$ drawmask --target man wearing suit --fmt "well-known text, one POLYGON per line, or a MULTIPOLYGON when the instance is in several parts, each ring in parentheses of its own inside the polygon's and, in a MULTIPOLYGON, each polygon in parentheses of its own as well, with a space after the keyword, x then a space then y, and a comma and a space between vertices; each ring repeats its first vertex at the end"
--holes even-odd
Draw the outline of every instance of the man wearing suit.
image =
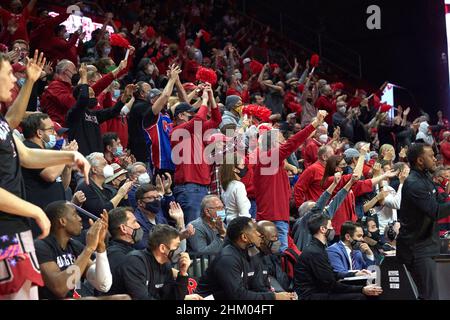
POLYGON ((327 248, 327 251, 329 259, 334 271, 337 273, 337 277, 341 279, 346 277, 359 276, 370 274, 370 272, 365 269, 369 266, 375 264, 375 259, 373 253, 367 244, 363 242, 363 230, 360 225, 351 221, 346 221, 341 227, 340 241, 327 248))

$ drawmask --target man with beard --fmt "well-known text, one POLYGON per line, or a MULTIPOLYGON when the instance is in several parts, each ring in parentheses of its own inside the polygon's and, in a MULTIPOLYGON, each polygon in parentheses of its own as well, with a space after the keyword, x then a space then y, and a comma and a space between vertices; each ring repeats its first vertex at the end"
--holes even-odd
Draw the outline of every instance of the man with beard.
POLYGON ((35 242, 36 251, 45 286, 40 288, 40 299, 49 299, 78 298, 79 294, 75 287, 81 277, 85 279, 99 291, 106 292, 110 289, 112 282, 112 277, 106 251, 105 239, 108 228, 108 216, 105 212, 95 223, 91 221, 91 227, 87 233, 85 246, 72 238, 80 235, 82 228, 81 217, 77 214, 76 210, 70 203, 63 201, 58 201, 50 204, 45 211, 51 223, 50 235, 46 238, 35 242), (95 261, 90 260, 95 251, 96 257, 95 261))

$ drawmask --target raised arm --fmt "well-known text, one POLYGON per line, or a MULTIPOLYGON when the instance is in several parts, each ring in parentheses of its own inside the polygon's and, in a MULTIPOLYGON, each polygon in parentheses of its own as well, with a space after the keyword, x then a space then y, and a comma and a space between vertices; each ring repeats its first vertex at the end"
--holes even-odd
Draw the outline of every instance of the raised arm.
POLYGON ((14 102, 8 110, 5 116, 6 120, 12 129, 14 129, 18 127, 25 116, 26 111, 31 93, 34 85, 40 76, 46 60, 42 52, 39 54, 38 50, 36 50, 32 59, 27 59, 27 70, 26 68, 27 79, 24 85, 21 89, 18 96, 14 102))

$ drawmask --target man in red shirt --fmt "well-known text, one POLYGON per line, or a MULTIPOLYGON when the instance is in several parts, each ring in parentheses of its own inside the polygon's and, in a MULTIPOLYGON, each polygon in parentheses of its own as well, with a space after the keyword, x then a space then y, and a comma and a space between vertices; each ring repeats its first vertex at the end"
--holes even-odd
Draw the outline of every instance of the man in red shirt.
POLYGON ((441 153, 443 158, 443 162, 444 166, 446 166, 450 165, 450 131, 447 131, 443 133, 443 139, 440 144, 440 153, 441 153))
POLYGON ((330 126, 332 126, 332 117, 333 115, 336 111, 336 101, 333 101, 333 92, 330 86, 331 85, 324 85, 320 90, 321 95, 320 96, 317 100, 315 104, 316 109, 320 110, 324 110, 328 112, 328 114, 326 118, 325 117, 325 122, 330 126))
POLYGON ((325 189, 320 185, 323 176, 325 171, 325 166, 328 159, 330 157, 334 154, 333 149, 331 146, 326 145, 319 148, 318 153, 318 160, 313 164, 306 169, 300 176, 294 187, 294 196, 295 204, 297 208, 301 206, 305 201, 317 201, 325 189))
POLYGON ((305 148, 302 151, 302 155, 304 162, 305 169, 315 163, 318 159, 318 151, 320 147, 327 143, 328 138, 327 134, 327 130, 325 126, 319 126, 316 130, 315 134, 311 139, 307 140, 305 148))
POLYGON ((200 205, 202 200, 208 193, 208 187, 211 182, 211 165, 207 164, 206 160, 204 156, 205 142, 202 135, 208 130, 217 128, 222 120, 220 112, 215 101, 211 87, 208 84, 203 91, 202 101, 202 105, 195 116, 191 119, 191 106, 186 103, 181 103, 175 108, 174 117, 176 125, 171 135, 172 155, 172 159, 176 166, 174 182, 176 184, 173 191, 176 199, 183 209, 186 225, 200 216, 200 205), (207 121, 207 115, 209 111, 208 105, 209 101, 211 104, 211 119, 207 121))
POLYGON ((254 181, 257 209, 257 220, 268 220, 274 222, 277 227, 281 244, 280 252, 283 252, 288 247, 289 211, 289 200, 291 193, 288 176, 284 168, 284 162, 314 131, 324 120, 327 114, 326 111, 320 110, 315 120, 310 125, 291 137, 284 143, 280 145, 276 139, 273 130, 265 132, 261 137, 261 149, 258 153, 257 162, 254 169, 254 181))
POLYGON ((24 10, 21 0, 13 0, 10 4, 11 11, 8 11, 3 8, 0 8, 0 18, 1 18, 4 30, 2 33, 2 41, 0 42, 10 45, 14 41, 18 39, 26 40, 28 43, 29 39, 27 29, 27 24, 31 11, 33 10, 37 0, 31 0, 24 10))

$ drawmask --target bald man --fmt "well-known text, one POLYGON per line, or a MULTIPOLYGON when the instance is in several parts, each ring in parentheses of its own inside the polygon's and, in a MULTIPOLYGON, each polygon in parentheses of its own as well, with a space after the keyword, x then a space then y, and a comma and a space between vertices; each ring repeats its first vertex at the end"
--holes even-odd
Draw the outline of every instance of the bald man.
POLYGON ((261 252, 258 257, 258 264, 256 269, 258 270, 257 276, 254 279, 256 288, 263 288, 267 290, 271 290, 273 289, 277 292, 287 291, 290 287, 291 282, 286 274, 281 267, 281 256, 275 254, 279 253, 280 243, 276 226, 273 222, 265 220, 257 222, 257 231, 261 234, 262 240, 260 247, 261 252))

